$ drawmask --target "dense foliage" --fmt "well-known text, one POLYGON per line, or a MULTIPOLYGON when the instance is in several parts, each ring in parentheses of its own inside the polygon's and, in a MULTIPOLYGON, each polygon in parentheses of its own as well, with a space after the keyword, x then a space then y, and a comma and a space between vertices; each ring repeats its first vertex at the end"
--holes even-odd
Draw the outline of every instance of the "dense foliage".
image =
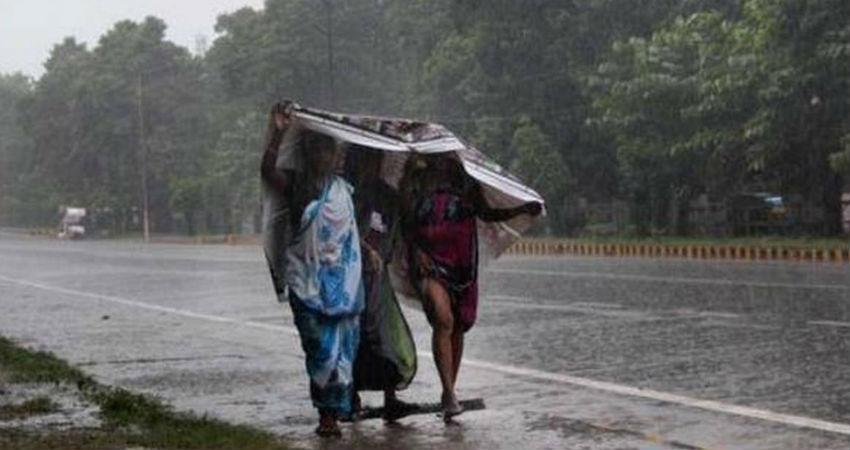
POLYGON ((0 225, 51 225, 59 204, 81 205, 99 210, 107 229, 118 232, 138 229, 138 213, 142 204, 142 170, 145 166, 154 231, 243 231, 254 226, 260 198, 257 171, 265 110, 273 101, 288 97, 309 105, 353 112, 418 117, 441 122, 470 139, 543 193, 551 208, 545 232, 572 233, 585 222, 576 205, 620 199, 630 205, 636 230, 688 233, 688 204, 701 195, 724 200, 744 191, 796 195, 825 211, 819 233, 839 231, 840 196, 850 164, 850 3, 843 0, 656 0, 638 3, 630 0, 267 0, 264 10, 243 9, 218 18, 216 39, 205 54, 194 54, 164 39, 165 23, 156 18, 115 24, 92 49, 69 38, 55 46, 38 81, 14 74, 0 76, 0 225))

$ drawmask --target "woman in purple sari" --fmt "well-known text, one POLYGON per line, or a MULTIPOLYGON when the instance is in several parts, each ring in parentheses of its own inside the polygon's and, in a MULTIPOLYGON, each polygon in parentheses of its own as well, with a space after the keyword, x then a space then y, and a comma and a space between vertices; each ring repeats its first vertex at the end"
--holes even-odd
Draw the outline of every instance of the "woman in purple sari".
POLYGON ((506 209, 494 209, 488 205, 477 182, 465 173, 459 161, 450 155, 431 155, 417 158, 407 176, 409 209, 405 215, 404 231, 410 245, 409 262, 411 278, 423 301, 423 306, 433 331, 432 338, 433 353, 443 390, 441 399, 444 421, 461 413, 462 409, 455 395, 455 386, 463 353, 464 335, 476 321, 478 301, 478 253, 477 220, 492 222, 508 220, 520 214, 538 215, 543 208, 539 203, 533 202, 506 209))

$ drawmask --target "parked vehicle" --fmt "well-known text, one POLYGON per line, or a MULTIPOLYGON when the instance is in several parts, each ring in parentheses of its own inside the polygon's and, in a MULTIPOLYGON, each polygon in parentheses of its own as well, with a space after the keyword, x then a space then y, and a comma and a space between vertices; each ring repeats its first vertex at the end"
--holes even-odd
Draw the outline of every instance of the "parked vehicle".
POLYGON ((77 207, 60 207, 60 213, 62 217, 60 223, 60 230, 58 236, 61 239, 78 239, 84 237, 86 233, 86 229, 84 224, 84 220, 86 217, 86 209, 77 207))

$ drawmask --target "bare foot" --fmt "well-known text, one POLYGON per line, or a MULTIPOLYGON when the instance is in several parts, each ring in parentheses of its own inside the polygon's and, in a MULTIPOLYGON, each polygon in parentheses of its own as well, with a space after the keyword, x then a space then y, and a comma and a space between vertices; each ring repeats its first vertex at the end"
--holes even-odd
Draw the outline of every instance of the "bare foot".
POLYGON ((444 421, 449 422, 455 416, 459 415, 464 411, 453 392, 447 392, 443 393, 441 401, 443 412, 443 417, 444 421))
POLYGON ((337 418, 335 413, 327 412, 320 412, 320 418, 319 425, 315 430, 317 435, 323 438, 337 438, 343 436, 337 422, 337 418))

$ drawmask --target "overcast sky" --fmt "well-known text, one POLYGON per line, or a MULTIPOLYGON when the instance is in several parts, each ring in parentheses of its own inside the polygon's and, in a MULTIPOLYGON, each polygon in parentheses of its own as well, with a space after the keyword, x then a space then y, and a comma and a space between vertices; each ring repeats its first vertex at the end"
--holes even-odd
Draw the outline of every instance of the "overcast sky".
POLYGON ((18 71, 38 78, 43 72, 43 64, 53 46, 68 36, 74 36, 79 41, 86 42, 90 49, 96 46, 98 38, 118 21, 126 19, 138 21, 149 15, 157 16, 168 24, 167 38, 194 51, 196 35, 206 35, 210 44, 214 37, 214 24, 218 15, 247 6, 257 9, 262 7, 264 0, 0 0, 0 74, 18 71))

